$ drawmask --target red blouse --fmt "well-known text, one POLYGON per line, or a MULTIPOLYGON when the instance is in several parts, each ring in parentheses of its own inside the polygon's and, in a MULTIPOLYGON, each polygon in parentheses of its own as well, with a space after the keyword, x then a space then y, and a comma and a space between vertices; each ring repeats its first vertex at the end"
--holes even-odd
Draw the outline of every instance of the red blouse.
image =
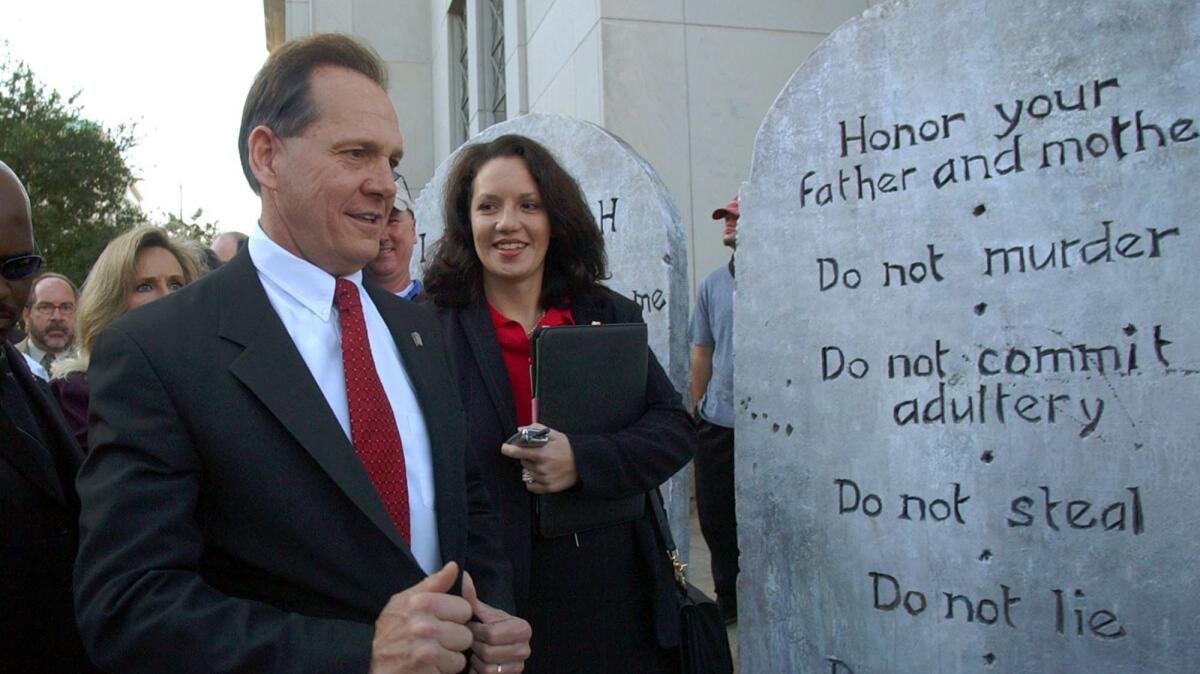
MULTIPOLYGON (((529 337, 520 323, 501 314, 488 302, 489 312, 497 337, 507 372, 515 408, 518 426, 525 426, 532 423, 531 347, 529 337)), ((568 309, 549 308, 538 323, 538 327, 565 325, 574 325, 573 318, 568 309)))

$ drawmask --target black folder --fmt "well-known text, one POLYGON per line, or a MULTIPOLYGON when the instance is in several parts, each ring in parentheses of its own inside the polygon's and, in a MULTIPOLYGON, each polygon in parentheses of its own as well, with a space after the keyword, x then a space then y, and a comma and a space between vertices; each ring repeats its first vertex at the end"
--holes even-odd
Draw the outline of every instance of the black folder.
MULTIPOLYGON (((641 323, 555 326, 540 328, 533 333, 531 349, 535 421, 566 434, 600 434, 617 432, 638 420, 644 412, 648 359, 647 327, 641 323)), ((538 519, 542 535, 548 537, 561 536, 635 520, 645 514, 645 494, 616 500, 590 497, 573 490, 538 496, 538 519)))

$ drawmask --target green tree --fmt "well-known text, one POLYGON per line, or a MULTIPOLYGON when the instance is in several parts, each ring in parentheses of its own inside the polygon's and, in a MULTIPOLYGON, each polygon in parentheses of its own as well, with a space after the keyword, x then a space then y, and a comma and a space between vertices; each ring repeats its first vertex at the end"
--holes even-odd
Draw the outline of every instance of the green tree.
POLYGON ((181 220, 176 214, 168 214, 167 219, 162 225, 173 237, 193 240, 209 247, 218 233, 218 222, 202 222, 203 209, 199 208, 186 220, 181 220))
POLYGON ((80 284, 96 258, 111 239, 132 226, 145 222, 147 216, 125 193, 136 178, 124 155, 136 143, 132 126, 120 125, 111 129, 84 117, 81 110, 75 103, 78 93, 66 98, 41 84, 27 65, 0 54, 0 159, 9 165, 25 183, 32 205, 35 236, 48 268, 64 274, 80 284))

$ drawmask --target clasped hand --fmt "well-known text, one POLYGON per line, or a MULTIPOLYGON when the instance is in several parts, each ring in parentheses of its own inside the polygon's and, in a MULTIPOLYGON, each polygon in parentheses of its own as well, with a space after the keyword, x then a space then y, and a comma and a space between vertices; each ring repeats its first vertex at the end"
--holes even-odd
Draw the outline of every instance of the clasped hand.
POLYGON ((457 674, 467 666, 465 651, 471 650, 471 671, 475 674, 517 674, 523 670, 524 660, 528 657, 531 628, 527 622, 490 606, 478 599, 470 574, 463 574, 463 597, 448 594, 458 574, 457 563, 449 562, 442 569, 403 592, 393 595, 377 619, 372 647, 370 674, 408 673, 435 674, 457 674))
MULTIPOLYGON (((547 444, 539 447, 526 447, 505 443, 501 447, 501 452, 508 457, 519 460, 524 470, 531 476, 532 481, 526 481, 526 487, 531 493, 542 494, 559 492, 570 488, 578 482, 578 476, 573 449, 567 436, 551 428, 547 444)), ((542 427, 536 424, 529 427, 542 427)))

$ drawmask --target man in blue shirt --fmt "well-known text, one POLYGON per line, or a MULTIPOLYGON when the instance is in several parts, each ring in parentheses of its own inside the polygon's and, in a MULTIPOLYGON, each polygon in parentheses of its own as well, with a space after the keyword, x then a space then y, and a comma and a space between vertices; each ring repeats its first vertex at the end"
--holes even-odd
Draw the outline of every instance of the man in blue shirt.
MULTIPOLYGON (((711 552, 711 569, 720 608, 727 624, 736 622, 737 608, 738 543, 736 529, 734 481, 733 343, 734 257, 729 262, 713 271, 701 282, 689 328, 691 348, 691 373, 690 392, 693 416, 697 422, 699 445, 695 459, 697 508, 702 532, 711 552)), ((736 196, 727 205, 713 212, 713 219, 723 221, 723 243, 732 249, 736 248, 736 233, 739 216, 739 202, 736 196)))

